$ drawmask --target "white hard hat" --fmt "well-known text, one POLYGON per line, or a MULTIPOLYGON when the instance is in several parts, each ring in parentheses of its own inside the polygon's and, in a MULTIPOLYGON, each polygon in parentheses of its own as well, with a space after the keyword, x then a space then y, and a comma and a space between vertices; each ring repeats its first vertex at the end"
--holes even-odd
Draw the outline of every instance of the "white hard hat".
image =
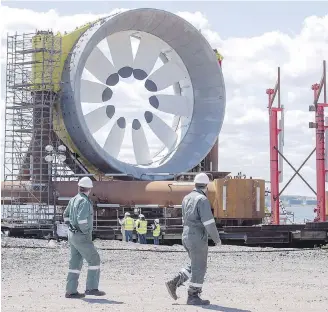
POLYGON ((91 179, 88 177, 84 177, 80 179, 78 183, 78 186, 86 188, 91 188, 93 187, 93 183, 91 179))
POLYGON ((155 219, 154 221, 159 224, 159 219, 155 219))
POLYGON ((130 216, 130 213, 129 212, 125 212, 125 216, 130 216))
POLYGON ((144 218, 146 217, 142 214, 139 214, 139 218, 144 218))
POLYGON ((210 181, 209 182, 209 177, 204 173, 200 173, 196 175, 194 179, 194 183, 197 184, 202 184, 207 185, 210 181))

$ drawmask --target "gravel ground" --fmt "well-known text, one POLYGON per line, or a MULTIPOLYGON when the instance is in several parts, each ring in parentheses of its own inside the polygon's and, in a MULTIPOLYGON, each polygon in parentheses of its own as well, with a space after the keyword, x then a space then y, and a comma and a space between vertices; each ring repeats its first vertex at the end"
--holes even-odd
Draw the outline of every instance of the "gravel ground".
MULTIPOLYGON (((227 312, 249 312, 293 311, 320 312, 328 311, 328 250, 306 250, 258 248, 231 246, 211 247, 208 262, 208 269, 202 297, 210 299, 212 304, 207 307, 194 307, 185 305, 187 286, 182 286, 178 292, 179 298, 175 303, 168 294, 163 282, 172 277, 188 260, 182 246, 160 246, 128 244, 117 241, 94 241, 100 252, 102 266, 100 288, 108 293, 101 300, 91 296, 81 300, 63 298, 68 264, 69 250, 66 242, 57 243, 44 240, 20 239, 4 237, 2 241, 2 312, 77 311, 143 311, 156 312, 209 310, 227 312)), ((80 291, 84 290, 86 271, 85 265, 80 278, 80 291)))

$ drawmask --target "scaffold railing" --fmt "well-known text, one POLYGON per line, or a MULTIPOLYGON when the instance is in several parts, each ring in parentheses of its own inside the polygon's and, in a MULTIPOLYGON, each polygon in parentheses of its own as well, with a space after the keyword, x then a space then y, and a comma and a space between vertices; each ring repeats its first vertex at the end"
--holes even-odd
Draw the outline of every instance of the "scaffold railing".
POLYGON ((54 91, 54 85, 60 83, 60 77, 55 76, 60 74, 59 68, 61 60, 61 36, 54 36, 51 32, 15 34, 7 36, 6 98, 5 121, 4 166, 4 177, 5 187, 11 190, 11 196, 7 197, 3 203, 2 220, 11 223, 38 223, 47 222, 51 217, 50 205, 52 200, 51 182, 52 178, 51 169, 45 159, 45 146, 49 145, 53 139, 52 112, 55 104, 59 99, 59 93, 54 91))

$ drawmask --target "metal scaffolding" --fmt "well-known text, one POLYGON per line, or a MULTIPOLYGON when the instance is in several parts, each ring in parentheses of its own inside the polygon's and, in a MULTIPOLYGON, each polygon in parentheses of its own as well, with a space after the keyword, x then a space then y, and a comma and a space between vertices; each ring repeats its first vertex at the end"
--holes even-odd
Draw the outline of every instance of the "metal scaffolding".
POLYGON ((28 223, 33 224, 52 223, 53 217, 53 198, 52 183, 54 172, 62 171, 65 165, 63 164, 51 166, 45 158, 47 154, 45 147, 49 145, 60 146, 59 138, 54 135, 52 122, 54 107, 59 99, 59 89, 60 77, 56 76, 60 74, 61 48, 61 36, 55 36, 50 32, 38 32, 35 33, 8 35, 7 40, 6 96, 4 162, 4 180, 6 189, 10 189, 11 195, 2 199, 2 221, 9 223, 28 223))

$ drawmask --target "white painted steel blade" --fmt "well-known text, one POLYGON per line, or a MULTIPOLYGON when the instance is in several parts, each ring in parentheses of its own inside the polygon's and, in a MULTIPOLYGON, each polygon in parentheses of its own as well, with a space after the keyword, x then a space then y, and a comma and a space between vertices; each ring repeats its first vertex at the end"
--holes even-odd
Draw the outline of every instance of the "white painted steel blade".
POLYGON ((149 103, 155 108, 163 112, 180 116, 189 116, 190 114, 190 109, 189 107, 187 98, 185 96, 175 95, 158 94, 158 95, 151 96, 149 99, 149 103))
POLYGON ((147 141, 145 133, 141 124, 138 119, 134 119, 132 125, 132 138, 134 151, 136 162, 138 165, 142 165, 147 164, 151 162, 150 150, 149 149, 148 141, 147 141))
POLYGON ((162 120, 158 117, 152 113, 146 110, 145 114, 145 118, 147 123, 154 133, 165 145, 169 150, 175 143, 177 139, 177 135, 175 131, 170 127, 162 120))
POLYGON ((107 37, 107 41, 111 54, 114 66, 121 77, 126 78, 132 76, 133 56, 132 47, 130 35, 128 32, 120 32, 107 37))
POLYGON ((169 61, 162 66, 149 76, 145 83, 145 86, 148 91, 154 92, 162 90, 167 88, 175 83, 187 78, 188 76, 185 70, 176 63, 172 61, 169 61))
POLYGON ((104 102, 109 100, 112 96, 112 92, 111 89, 102 84, 95 82, 87 80, 82 79, 81 81, 80 90, 80 98, 81 102, 98 103, 104 102))
POLYGON ((151 36, 142 36, 139 45, 134 61, 133 66, 133 74, 136 79, 141 80, 145 79, 150 73, 154 67, 159 56, 162 46, 158 40, 154 40, 151 36))
POLYGON ((115 112, 115 107, 111 105, 105 105, 94 110, 84 116, 85 118, 86 123, 89 129, 92 134, 96 132, 108 123, 113 116, 115 112))
MULTIPOLYGON (((111 75, 117 76, 115 68, 111 62, 109 60, 102 52, 98 47, 94 47, 94 48, 88 58, 85 65, 85 68, 101 82, 105 84, 108 78, 108 77, 113 76, 111 75)), ((117 80, 116 84, 119 81, 117 80)))
POLYGON ((124 117, 120 117, 114 125, 108 135, 104 145, 104 150, 113 157, 116 158, 118 157, 124 137, 125 134, 126 122, 124 117))

